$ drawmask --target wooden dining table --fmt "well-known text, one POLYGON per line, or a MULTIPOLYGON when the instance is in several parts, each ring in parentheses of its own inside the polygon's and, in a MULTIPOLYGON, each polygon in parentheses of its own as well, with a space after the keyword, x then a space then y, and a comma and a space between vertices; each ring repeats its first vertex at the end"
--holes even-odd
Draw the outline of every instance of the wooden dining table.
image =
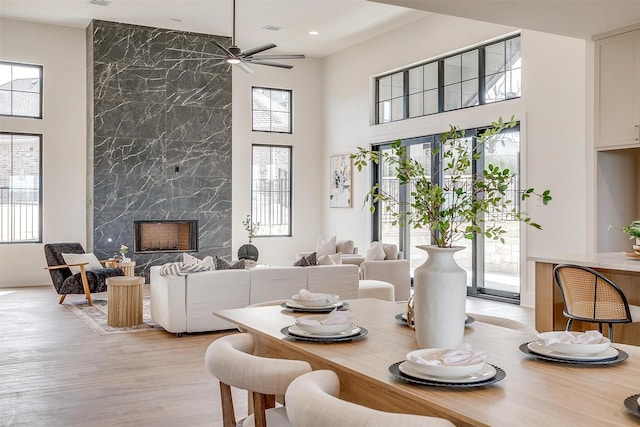
POLYGON ((328 369, 336 372, 340 380, 340 398, 379 410, 443 417, 460 426, 615 426, 640 425, 640 419, 625 408, 624 399, 640 392, 640 347, 619 345, 629 355, 629 359, 614 365, 587 366, 546 361, 529 356, 518 349, 521 344, 536 340, 536 335, 477 321, 465 326, 464 341, 474 350, 488 352, 487 362, 504 370, 507 376, 500 381, 483 387, 460 388, 418 385, 394 377, 388 370, 389 366, 404 359, 407 352, 417 349, 414 331, 395 318, 405 310, 405 305, 376 299, 355 299, 347 301, 357 324, 369 330, 367 336, 358 340, 335 343, 323 343, 299 341, 282 334, 281 329, 294 323, 295 317, 306 314, 292 312, 278 305, 213 311, 213 314, 225 319, 254 336, 256 343, 255 354, 267 357, 307 360, 314 369, 328 369))

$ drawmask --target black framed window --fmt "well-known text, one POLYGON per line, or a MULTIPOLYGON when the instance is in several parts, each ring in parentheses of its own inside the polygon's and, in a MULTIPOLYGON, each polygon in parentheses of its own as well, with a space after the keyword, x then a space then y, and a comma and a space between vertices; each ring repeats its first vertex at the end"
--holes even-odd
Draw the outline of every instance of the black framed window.
POLYGON ((257 131, 281 133, 292 133, 292 90, 267 88, 263 87, 252 87, 252 130, 257 131))
POLYGON ((21 117, 38 118, 42 118, 42 81, 43 67, 41 66, 0 61, 0 115, 21 117))
MULTIPOLYGON (((456 241, 455 245, 465 247, 454 256, 459 265, 467 271, 468 295, 483 297, 517 303, 520 299, 520 262, 521 244, 520 237, 521 223, 511 215, 499 216, 489 213, 485 219, 497 220, 506 232, 503 243, 486 238, 480 232, 472 242, 465 239, 456 241)), ((518 125, 486 140, 482 147, 477 147, 477 136, 483 132, 486 128, 466 129, 463 138, 469 150, 477 150, 478 155, 463 178, 470 180, 481 179, 483 170, 491 163, 520 174, 520 129, 518 125)), ((394 218, 388 211, 389 206, 377 203, 372 223, 372 240, 396 244, 410 263, 411 272, 424 262, 424 252, 416 248, 417 245, 427 245, 434 244, 429 230, 424 228, 415 229, 410 225, 395 223, 394 218)), ((406 155, 420 162, 429 174, 428 179, 441 185, 449 178, 444 172, 442 163, 448 160, 442 158, 441 143, 441 135, 426 135, 402 140, 402 144, 406 146, 406 155)), ((372 165, 372 185, 379 184, 382 189, 402 202, 411 202, 413 185, 400 185, 393 169, 385 161, 377 165, 372 165)), ((512 187, 505 190, 505 197, 512 199, 512 205, 519 208, 519 175, 512 187)), ((384 143, 372 147, 381 153, 390 152, 390 143, 384 143)), ((392 209, 406 209, 407 205, 394 205, 392 209)))
POLYGON ((380 124, 486 104, 521 97, 521 55, 520 36, 516 35, 499 41, 490 43, 432 61, 376 78, 375 92, 375 123, 380 124))
POLYGON ((38 134, 6 133, 0 133, 0 243, 27 243, 42 242, 42 135, 38 134))
POLYGON ((292 210, 292 146, 264 145, 253 144, 252 149, 252 182, 251 195, 252 199, 251 214, 251 222, 260 224, 255 236, 292 236, 291 226, 292 210))

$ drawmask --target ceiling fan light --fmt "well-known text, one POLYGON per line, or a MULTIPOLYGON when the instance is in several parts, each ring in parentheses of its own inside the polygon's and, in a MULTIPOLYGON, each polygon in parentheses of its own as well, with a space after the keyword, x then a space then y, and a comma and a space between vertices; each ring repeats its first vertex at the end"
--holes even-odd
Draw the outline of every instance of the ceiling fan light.
POLYGON ((237 64, 241 62, 242 61, 238 58, 227 58, 226 61, 229 64, 237 64))

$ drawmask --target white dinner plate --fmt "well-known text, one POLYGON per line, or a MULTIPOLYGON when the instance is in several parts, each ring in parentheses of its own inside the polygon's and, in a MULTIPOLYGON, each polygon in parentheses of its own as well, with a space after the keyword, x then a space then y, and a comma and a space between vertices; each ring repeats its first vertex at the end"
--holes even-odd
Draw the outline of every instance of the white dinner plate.
POLYGON ((326 306, 313 306, 313 307, 300 304, 292 300, 287 300, 285 304, 286 306, 290 308, 301 309, 309 309, 314 310, 332 308, 340 307, 344 304, 343 303, 342 301, 338 301, 334 303, 325 305, 326 306))
POLYGON ((293 325, 288 328, 289 334, 295 335, 303 337, 320 338, 344 338, 353 336, 357 335, 361 332, 361 328, 355 325, 353 328, 334 334, 327 335, 317 334, 313 334, 305 331, 295 325, 293 325))
POLYGON ((532 341, 527 346, 531 352, 552 358, 565 360, 586 361, 595 361, 616 358, 619 354, 617 349, 610 347, 606 350, 600 353, 590 354, 571 355, 571 354, 557 352, 552 350, 545 346, 543 342, 539 341, 532 341))
POLYGON ((425 374, 417 370, 405 361, 398 366, 400 372, 412 377, 427 380, 453 384, 460 383, 471 383, 485 381, 496 376, 496 370, 492 365, 485 363, 483 367, 478 372, 461 377, 453 378, 444 378, 425 374))

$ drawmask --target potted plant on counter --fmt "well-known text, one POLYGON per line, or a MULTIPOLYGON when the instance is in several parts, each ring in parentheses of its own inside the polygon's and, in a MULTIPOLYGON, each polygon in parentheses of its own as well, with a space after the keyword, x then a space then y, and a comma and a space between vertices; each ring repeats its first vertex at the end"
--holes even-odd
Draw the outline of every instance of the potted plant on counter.
MULTIPOLYGON (((384 161, 393 172, 400 186, 411 185, 409 201, 401 201, 377 184, 368 191, 367 198, 372 200, 371 213, 375 212, 376 203, 382 202, 386 213, 393 218, 393 223, 428 229, 435 245, 416 246, 428 252, 427 261, 414 271, 414 316, 416 335, 419 347, 435 347, 452 348, 461 343, 464 330, 466 291, 466 273, 453 259, 454 253, 464 248, 452 245, 461 238, 472 239, 480 233, 486 238, 503 242, 506 231, 496 218, 506 216, 538 229, 542 227, 517 208, 506 194, 516 181, 517 173, 509 169, 490 164, 474 179, 470 173, 472 162, 479 159, 481 154, 480 148, 486 143, 490 142, 505 129, 513 127, 518 123, 512 118, 506 122, 501 118, 477 138, 475 145, 470 147, 464 131, 454 126, 442 134, 440 147, 432 150, 442 164, 443 179, 437 181, 419 161, 408 156, 406 148, 400 140, 393 143, 390 150, 383 152, 361 148, 352 157, 359 172, 371 162, 377 164, 384 161)), ((532 187, 517 191, 522 201, 535 194, 546 206, 552 198, 549 189, 538 193, 532 187)))

